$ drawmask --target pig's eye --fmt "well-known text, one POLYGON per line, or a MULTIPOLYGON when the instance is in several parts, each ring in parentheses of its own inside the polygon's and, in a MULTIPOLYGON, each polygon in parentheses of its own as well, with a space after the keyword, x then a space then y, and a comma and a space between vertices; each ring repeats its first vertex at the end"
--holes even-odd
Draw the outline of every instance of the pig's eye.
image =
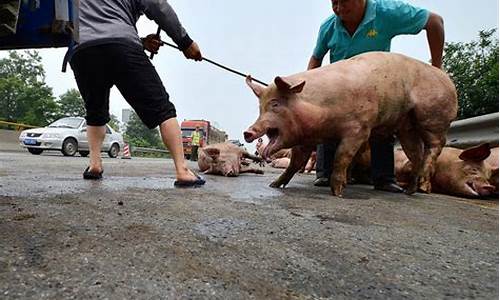
POLYGON ((272 109, 277 108, 280 106, 279 100, 275 99, 276 100, 271 100, 270 105, 270 106, 272 109))

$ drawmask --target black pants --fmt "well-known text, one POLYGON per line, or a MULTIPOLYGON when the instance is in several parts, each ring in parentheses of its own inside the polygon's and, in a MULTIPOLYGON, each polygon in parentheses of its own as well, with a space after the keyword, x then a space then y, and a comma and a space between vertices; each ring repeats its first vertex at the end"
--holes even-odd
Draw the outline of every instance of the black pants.
MULTIPOLYGON (((394 167, 394 137, 385 140, 375 139, 370 139, 371 157, 371 173, 374 184, 391 182, 395 182, 394 167)), ((317 178, 330 178, 332 172, 333 162, 335 155, 336 149, 338 145, 338 141, 327 144, 321 144, 317 146, 317 162, 316 173, 317 178)))
POLYGON ((141 47, 122 43, 110 43, 92 46, 77 50, 72 59, 71 64, 79 90, 85 103, 87 125, 101 126, 109 122, 109 97, 111 87, 116 86, 125 99, 129 103, 146 126, 150 128, 155 128, 163 122, 176 116, 175 106, 169 101, 169 97, 155 69, 141 47))
POLYGON ((192 148, 191 156, 190 160, 193 161, 197 161, 198 159, 198 150, 199 146, 193 145, 192 144, 191 150, 192 148))

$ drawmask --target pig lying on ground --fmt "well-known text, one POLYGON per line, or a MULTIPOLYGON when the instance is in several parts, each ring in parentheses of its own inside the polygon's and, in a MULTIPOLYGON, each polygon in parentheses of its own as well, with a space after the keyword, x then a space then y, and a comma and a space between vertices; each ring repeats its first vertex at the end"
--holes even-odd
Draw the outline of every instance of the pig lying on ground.
MULTIPOLYGON (((316 153, 317 152, 313 151, 310 158, 309 158, 307 162, 299 171, 301 173, 307 172, 308 173, 316 169, 316 153)), ((284 169, 288 167, 290 163, 290 158, 288 157, 280 157, 282 158, 277 158, 272 160, 271 165, 272 167, 277 168, 282 168, 284 169)))
POLYGON ((221 175, 231 177, 235 177, 242 173, 250 173, 263 174, 264 172, 259 169, 248 167, 248 163, 243 160, 248 159, 258 163, 263 162, 262 158, 252 155, 241 148, 231 143, 220 143, 218 144, 214 144, 203 147, 199 152, 198 159, 198 164, 200 171, 209 174, 221 175))
POLYGON ((346 170, 360 147, 371 135, 380 136, 396 133, 406 153, 414 165, 411 181, 407 190, 409 194, 414 193, 418 187, 427 192, 431 190, 430 175, 433 171, 435 161, 445 143, 446 135, 451 121, 455 119, 457 111, 457 100, 455 87, 450 79, 443 71, 432 66, 399 54, 379 52, 370 52, 329 65, 287 77, 276 77, 273 83, 266 87, 256 84, 248 76, 247 83, 259 99, 260 114, 256 122, 244 132, 245 140, 249 143, 267 133, 270 141, 262 153, 265 159, 282 149, 293 147, 290 165, 280 177, 271 184, 272 187, 286 186, 294 175, 306 162, 315 146, 333 139, 340 140, 336 155, 330 184, 333 195, 341 196, 346 183, 346 170))
POLYGON ((317 156, 316 151, 313 151, 306 164, 300 171, 302 173, 306 172, 309 173, 314 170, 316 170, 316 166, 317 156))
POLYGON ((499 174, 498 170, 499 166, 499 149, 500 148, 497 147, 490 149, 491 153, 485 161, 486 164, 490 166, 493 170, 492 176, 491 177, 489 181, 495 188, 496 194, 500 193, 499 192, 499 174))
MULTIPOLYGON (((498 160, 495 168, 485 161, 490 156, 490 149, 488 144, 483 144, 478 146, 463 150, 450 147, 444 147, 440 155, 437 159, 435 167, 435 172, 431 179, 433 192, 472 198, 481 197, 486 197, 498 194, 498 160)), ((412 169, 412 164, 401 149, 395 152, 395 165, 397 180, 403 186, 408 182, 412 169)), ((496 148, 496 154, 498 154, 498 148, 496 148)))
POLYGON ((290 162, 290 158, 286 157, 280 157, 282 158, 277 158, 272 160, 270 164, 272 166, 270 167, 277 168, 285 169, 289 166, 290 162))

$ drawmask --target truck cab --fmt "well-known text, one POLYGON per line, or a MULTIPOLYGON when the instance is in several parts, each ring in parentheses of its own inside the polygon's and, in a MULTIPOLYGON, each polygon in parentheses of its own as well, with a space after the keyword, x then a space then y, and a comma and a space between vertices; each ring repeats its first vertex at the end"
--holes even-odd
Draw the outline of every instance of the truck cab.
POLYGON ((78 40, 78 0, 4 0, 0 2, 0 50, 11 49, 45 48, 52 47, 68 47, 74 40, 78 40))
POLYGON ((210 121, 204 120, 185 120, 181 122, 182 139, 183 143, 184 155, 187 159, 191 158, 192 149, 191 144, 191 135, 197 126, 202 136, 200 143, 200 147, 203 147, 207 145, 212 144, 224 142, 227 140, 227 134, 223 131, 218 129, 212 125, 210 121))

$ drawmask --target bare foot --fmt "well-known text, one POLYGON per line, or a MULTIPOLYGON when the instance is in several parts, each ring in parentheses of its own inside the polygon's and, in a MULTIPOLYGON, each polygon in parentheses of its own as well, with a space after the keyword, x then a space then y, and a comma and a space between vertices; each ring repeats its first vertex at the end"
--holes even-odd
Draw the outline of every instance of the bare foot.
POLYGON ((186 168, 184 168, 181 172, 177 172, 176 177, 177 180, 180 181, 196 181, 198 178, 192 171, 186 168))
POLYGON ((96 174, 97 174, 103 171, 102 162, 102 160, 97 160, 99 161, 90 161, 89 166, 89 172, 96 174))

